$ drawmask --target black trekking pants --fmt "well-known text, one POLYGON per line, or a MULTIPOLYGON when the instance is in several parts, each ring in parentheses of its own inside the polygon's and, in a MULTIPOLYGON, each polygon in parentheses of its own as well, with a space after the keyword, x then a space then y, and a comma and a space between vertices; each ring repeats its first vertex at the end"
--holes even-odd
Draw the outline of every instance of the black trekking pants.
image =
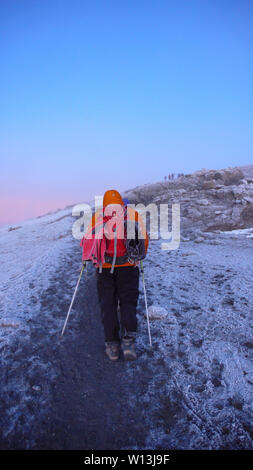
POLYGON ((110 272, 110 268, 104 268, 100 274, 97 269, 97 287, 100 306, 101 309, 102 321, 104 327, 105 341, 119 341, 120 337, 120 325, 124 334, 136 332, 137 326, 136 310, 139 293, 139 268, 132 266, 123 266, 121 267, 115 267, 112 275, 110 272), (118 299, 120 304, 120 324, 119 322, 117 310, 118 304, 118 299))

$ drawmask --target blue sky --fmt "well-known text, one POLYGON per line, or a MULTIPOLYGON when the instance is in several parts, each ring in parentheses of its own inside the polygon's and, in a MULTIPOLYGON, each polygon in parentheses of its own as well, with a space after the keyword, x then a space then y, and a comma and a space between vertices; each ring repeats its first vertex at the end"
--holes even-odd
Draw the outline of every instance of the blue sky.
POLYGON ((248 0, 172 1, 147 1, 15 0, 2 0, 0 16, 0 74, 1 106, 0 110, 1 200, 2 213, 0 223, 18 220, 72 203, 86 201, 112 187, 122 190, 144 183, 162 180, 170 171, 188 173, 201 168, 219 168, 253 163, 252 153, 253 147, 253 2, 248 0))

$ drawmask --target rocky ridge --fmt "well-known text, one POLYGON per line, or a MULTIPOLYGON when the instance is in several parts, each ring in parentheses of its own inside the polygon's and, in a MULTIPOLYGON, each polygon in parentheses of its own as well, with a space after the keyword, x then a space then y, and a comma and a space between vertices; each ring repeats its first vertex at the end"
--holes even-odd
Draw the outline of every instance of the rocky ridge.
MULTIPOLYGON (((246 228, 253 227, 253 164, 248 166, 236 167, 217 170, 212 170, 202 169, 191 174, 185 175, 171 181, 157 183, 140 186, 127 191, 123 195, 129 199, 131 203, 141 203, 147 205, 151 203, 161 204, 168 203, 169 209, 173 203, 180 203, 181 225, 181 234, 185 236, 200 232, 227 231, 246 228)), ((171 218, 171 209, 169 212, 169 221, 171 218)))

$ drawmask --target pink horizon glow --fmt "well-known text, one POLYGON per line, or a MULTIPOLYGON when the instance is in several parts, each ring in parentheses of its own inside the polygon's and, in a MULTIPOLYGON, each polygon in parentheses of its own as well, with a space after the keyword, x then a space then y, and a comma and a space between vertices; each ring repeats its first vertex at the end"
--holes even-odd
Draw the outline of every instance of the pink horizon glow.
POLYGON ((19 223, 28 219, 47 214, 48 212, 55 211, 59 209, 64 209, 68 205, 72 203, 69 200, 65 200, 61 198, 47 199, 44 198, 42 199, 26 196, 18 197, 20 198, 14 197, 9 196, 5 198, 2 198, 1 202, 0 211, 0 226, 19 223))

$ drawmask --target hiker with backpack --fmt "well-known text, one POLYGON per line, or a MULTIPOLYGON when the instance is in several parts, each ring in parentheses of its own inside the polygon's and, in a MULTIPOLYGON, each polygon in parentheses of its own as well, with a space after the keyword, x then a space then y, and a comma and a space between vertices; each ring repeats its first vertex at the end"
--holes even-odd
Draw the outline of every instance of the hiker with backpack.
POLYGON ((83 250, 83 261, 92 260, 97 269, 97 288, 105 339, 105 352, 112 361, 118 360, 120 356, 120 345, 126 361, 136 359, 135 342, 137 323, 136 311, 139 293, 139 263, 146 255, 149 241, 143 220, 137 211, 127 206, 128 200, 123 200, 119 192, 115 190, 110 190, 105 192, 103 199, 103 209, 94 214, 89 228, 81 242, 83 250), (128 235, 128 226, 132 226, 132 234, 128 235), (120 309, 120 320, 118 316, 118 304, 120 309))

